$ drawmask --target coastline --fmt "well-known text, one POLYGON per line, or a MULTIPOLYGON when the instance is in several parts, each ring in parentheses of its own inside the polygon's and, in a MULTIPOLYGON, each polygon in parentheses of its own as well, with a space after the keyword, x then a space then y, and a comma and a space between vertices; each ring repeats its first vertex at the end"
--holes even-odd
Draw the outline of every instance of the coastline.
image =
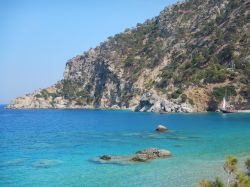
MULTIPOLYGON (((138 113, 136 112, 143 113, 153 113, 162 115, 165 114, 196 114, 213 113, 221 113, 217 111, 200 111, 194 112, 196 111, 190 112, 166 112, 148 111, 136 111, 132 109, 124 109, 106 108, 72 108, 68 107, 64 108, 8 108, 8 104, 1 104, 1 106, 4 106, 4 109, 9 110, 91 110, 89 111, 95 110, 99 110, 116 111, 126 111, 133 112, 138 113)), ((236 114, 237 113, 250 113, 250 110, 237 110, 236 114)))
POLYGON ((238 113, 250 113, 250 110, 238 110, 238 113))

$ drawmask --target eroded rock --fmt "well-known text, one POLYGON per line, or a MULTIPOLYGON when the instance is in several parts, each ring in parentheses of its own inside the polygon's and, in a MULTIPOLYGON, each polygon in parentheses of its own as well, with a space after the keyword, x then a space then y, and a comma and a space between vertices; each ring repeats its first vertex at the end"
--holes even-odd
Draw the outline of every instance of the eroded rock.
POLYGON ((183 112, 187 113, 195 111, 194 110, 193 106, 188 103, 180 103, 182 102, 178 99, 167 99, 163 97, 154 94, 148 93, 144 93, 141 98, 138 104, 137 105, 134 109, 134 111, 139 112, 156 112, 160 113, 179 112, 183 112))
POLYGON ((160 132, 164 132, 168 131, 168 128, 162 125, 158 125, 156 129, 156 131, 160 132))

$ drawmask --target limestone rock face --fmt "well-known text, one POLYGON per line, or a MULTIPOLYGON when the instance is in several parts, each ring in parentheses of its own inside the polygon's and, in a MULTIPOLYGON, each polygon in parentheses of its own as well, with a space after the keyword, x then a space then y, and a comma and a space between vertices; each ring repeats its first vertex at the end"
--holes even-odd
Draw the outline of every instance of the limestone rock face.
POLYGON ((35 91, 12 101, 8 108, 91 108, 114 109, 129 109, 140 112, 198 112, 210 109, 215 110, 220 101, 215 92, 221 89, 232 88, 235 102, 241 108, 244 103, 248 103, 250 95, 249 78, 250 65, 249 61, 250 47, 249 2, 245 0, 230 1, 226 0, 188 0, 167 7, 157 16, 121 33, 109 38, 98 46, 87 51, 67 61, 64 73, 64 78, 51 87, 35 91), (236 68, 231 68, 234 63, 236 68))
POLYGON ((64 98, 59 96, 57 97, 52 97, 48 91, 47 90, 54 92, 56 89, 55 87, 51 87, 46 89, 46 93, 49 93, 45 96, 41 95, 41 92, 42 94, 44 90, 38 90, 30 94, 24 95, 26 96, 19 97, 12 101, 7 107, 7 108, 18 109, 34 109, 38 108, 42 109, 51 108, 59 108, 57 109, 67 108, 68 101, 64 98))
POLYGON ((146 112, 192 112, 194 111, 193 106, 187 103, 180 103, 180 101, 171 99, 171 100, 148 93, 145 94, 144 93, 135 109, 133 110, 137 111, 146 112))
POLYGON ((16 109, 25 108, 29 109, 34 108, 52 108, 51 103, 50 105, 51 98, 46 99, 42 98, 37 98, 32 94, 28 94, 30 95, 24 95, 26 96, 16 98, 8 107, 9 108, 14 108, 16 109))

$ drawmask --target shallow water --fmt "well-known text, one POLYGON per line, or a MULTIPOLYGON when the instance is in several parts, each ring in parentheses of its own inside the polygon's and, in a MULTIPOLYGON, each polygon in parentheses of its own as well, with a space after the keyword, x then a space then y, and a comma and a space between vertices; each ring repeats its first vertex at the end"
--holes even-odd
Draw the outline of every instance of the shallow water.
POLYGON ((170 114, 162 115, 150 113, 135 113, 127 111, 81 110, 5 110, 1 105, 0 110, 0 186, 89 186, 166 186, 170 187, 183 186, 194 186, 200 178, 212 178, 216 176, 224 177, 222 165, 225 157, 230 154, 234 154, 242 160, 250 154, 250 114, 221 114, 215 113, 193 114, 170 114), (155 160, 151 162, 131 165, 111 164, 102 164, 92 161, 96 157, 104 154, 119 155, 131 154, 137 151, 149 147, 155 147, 169 150, 174 154, 171 158, 155 160), (153 132, 157 124, 163 124, 169 127, 174 132, 162 134, 153 132))

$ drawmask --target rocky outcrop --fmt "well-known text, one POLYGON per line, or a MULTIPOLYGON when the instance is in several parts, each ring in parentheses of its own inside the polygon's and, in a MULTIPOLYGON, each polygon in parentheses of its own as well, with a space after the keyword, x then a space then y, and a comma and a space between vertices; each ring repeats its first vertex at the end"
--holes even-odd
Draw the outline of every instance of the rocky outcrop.
POLYGON ((145 93, 141 98, 138 105, 135 107, 134 111, 147 112, 193 112, 193 106, 188 103, 182 103, 178 100, 171 99, 169 100, 165 98, 155 95, 149 93, 145 93))
POLYGON ((20 97, 17 98, 10 103, 7 107, 7 108, 14 109, 37 109, 35 108, 44 109, 48 109, 46 108, 55 109, 74 108, 88 108, 87 106, 83 106, 74 101, 71 101, 59 95, 57 96, 56 94, 57 88, 53 86, 52 87, 45 89, 36 91, 31 94, 28 94, 24 96, 20 97))
POLYGON ((139 151, 134 154, 130 155, 114 156, 105 155, 101 156, 97 159, 94 159, 94 161, 101 163, 105 163, 122 164, 131 164, 139 162, 147 162, 155 159, 162 158, 166 158, 171 156, 172 154, 170 151, 162 149, 153 148, 149 148, 144 150, 139 151))
POLYGON ((139 150, 136 154, 131 160, 135 162, 145 162, 158 158, 163 158, 171 156, 171 152, 167 150, 154 148, 150 148, 140 151, 139 150))
POLYGON ((40 108, 52 108, 51 101, 52 101, 51 98, 37 98, 35 95, 39 93, 39 91, 35 91, 34 93, 25 95, 26 96, 19 97, 12 101, 7 107, 7 108, 18 109, 23 109, 40 108))
POLYGON ((66 64, 63 79, 51 87, 39 90, 13 100, 7 108, 78 108, 129 109, 140 112, 199 112, 209 110, 216 110, 221 99, 221 95, 230 87, 232 98, 240 109, 248 103, 250 98, 249 76, 250 68, 249 58, 250 48, 249 2, 245 0, 188 0, 165 8, 158 16, 112 37, 98 46, 71 59, 66 64))

